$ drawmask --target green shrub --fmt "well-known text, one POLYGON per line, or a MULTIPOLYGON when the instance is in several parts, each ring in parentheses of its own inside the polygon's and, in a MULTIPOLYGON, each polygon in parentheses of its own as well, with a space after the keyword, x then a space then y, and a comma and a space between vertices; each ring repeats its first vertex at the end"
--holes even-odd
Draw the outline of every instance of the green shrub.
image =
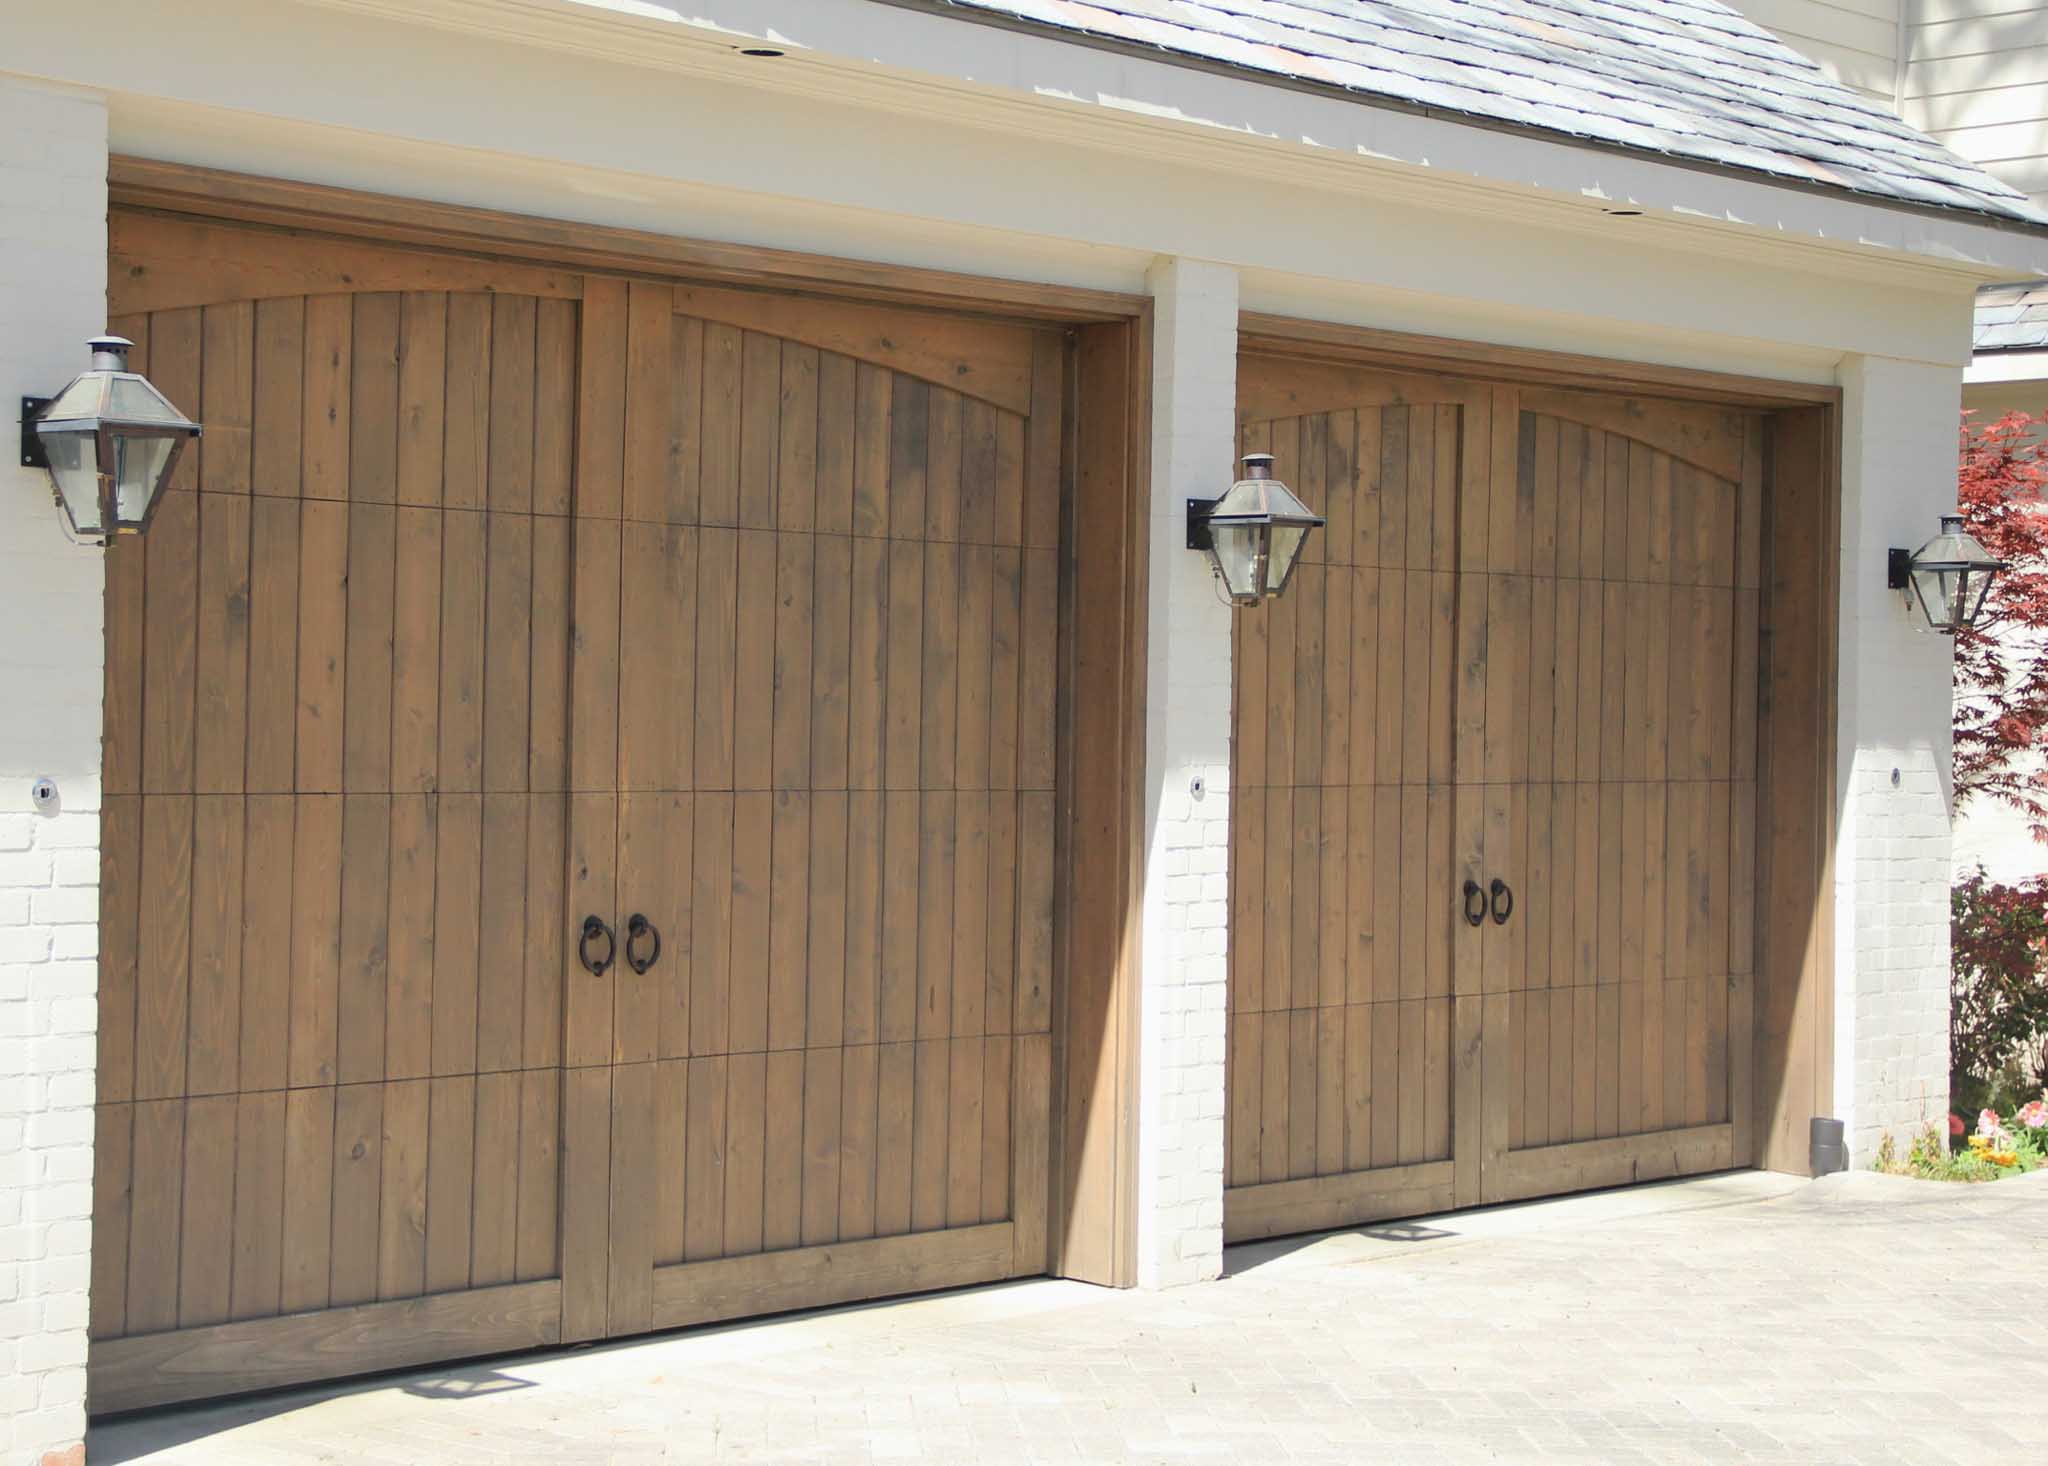
POLYGON ((1952 1103, 1964 1113, 2039 1093, 2048 1083, 2048 878, 2036 877, 2015 887, 1992 882, 1981 868, 1952 887, 1951 1049, 1952 1103))

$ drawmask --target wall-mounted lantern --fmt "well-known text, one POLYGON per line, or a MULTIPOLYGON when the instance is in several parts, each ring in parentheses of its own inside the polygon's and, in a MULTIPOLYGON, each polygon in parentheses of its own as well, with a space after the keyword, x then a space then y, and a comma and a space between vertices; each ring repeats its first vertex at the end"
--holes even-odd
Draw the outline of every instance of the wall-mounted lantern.
POLYGON ((1965 516, 1959 513, 1940 516, 1941 531, 1915 551, 1892 548, 1888 553, 1888 587, 1909 593, 1934 631, 1950 635, 1976 624, 1993 579, 2009 566, 1991 555, 1965 529, 1965 516))
POLYGON ((201 425, 185 417, 150 381, 126 367, 130 341, 112 335, 90 340, 91 365, 53 398, 22 398, 21 464, 49 471, 56 501, 74 538, 86 543, 105 544, 115 535, 143 531, 187 443, 200 435, 201 425))
POLYGON ((1187 500, 1187 548, 1206 551, 1232 602, 1249 607, 1284 592, 1310 531, 1326 523, 1322 517, 1312 512, 1272 473, 1273 455, 1258 452, 1243 457, 1245 475, 1219 500, 1187 500))

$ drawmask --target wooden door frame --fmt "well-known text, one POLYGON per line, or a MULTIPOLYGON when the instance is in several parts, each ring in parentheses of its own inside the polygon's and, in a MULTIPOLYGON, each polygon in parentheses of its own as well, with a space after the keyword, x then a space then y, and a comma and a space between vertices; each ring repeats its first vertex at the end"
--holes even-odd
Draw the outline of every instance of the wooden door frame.
MULTIPOLYGON (((1765 462, 1763 567, 1759 623, 1758 776, 1754 1023, 1750 1050, 1732 1054, 1731 1116, 1734 1164, 1810 1175, 1806 1120, 1831 1110, 1834 1074, 1833 862, 1839 685, 1837 628, 1841 491, 1841 389, 1837 387, 1360 327, 1244 311, 1239 316, 1239 376, 1248 358, 1290 358, 1499 383, 1615 393, 1754 409, 1762 414, 1765 462)), ((1458 1044, 1477 1038, 1460 1025, 1458 1044)))
MULTIPOLYGON (((295 241, 303 257, 335 244, 397 252, 452 289, 509 288, 578 297, 578 276, 710 284, 943 311, 951 316, 1060 325, 1069 335, 1062 493, 1053 1055, 1044 1257, 1052 1274, 1125 1287, 1135 1281, 1138 940, 1142 859, 1151 302, 1147 297, 671 237, 120 156, 109 160, 109 211, 171 215, 192 223, 251 226, 295 241)), ((388 1368, 440 1358, 451 1307, 467 1320, 471 1309, 434 1295, 350 1310, 338 1330, 364 1337, 373 1322, 384 1344, 359 1351, 365 1368, 388 1368)), ((95 1359, 95 1389, 117 1409, 207 1393, 203 1380, 168 1394, 139 1387, 140 1375, 175 1335, 114 1341, 117 1359, 95 1359)), ((558 1337, 551 1304, 568 1286, 553 1279, 513 1289, 515 1302, 493 1301, 504 1323, 484 1349, 530 1347, 558 1337)), ((224 1326, 224 1343, 259 1359, 284 1318, 224 1326)), ((317 1351, 254 1372, 258 1387, 320 1377, 317 1351)), ((808 1276, 736 1313, 806 1305, 808 1276)), ((328 290, 384 289, 341 271, 328 290)), ((907 1255, 920 1237, 896 1239, 907 1255)), ((203 257, 180 265, 203 272, 203 257)))

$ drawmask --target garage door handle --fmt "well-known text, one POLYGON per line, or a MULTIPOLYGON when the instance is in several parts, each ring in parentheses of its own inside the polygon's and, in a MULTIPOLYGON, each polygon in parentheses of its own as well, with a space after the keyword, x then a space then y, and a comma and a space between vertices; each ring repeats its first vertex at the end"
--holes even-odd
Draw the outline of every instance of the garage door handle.
POLYGON ((1486 896, 1484 891, 1476 881, 1467 878, 1463 886, 1464 908, 1464 917, 1470 926, 1477 927, 1483 923, 1486 913, 1486 896))
POLYGON ((585 917, 579 940, 578 955, 583 965, 591 975, 601 977, 612 967, 616 954, 616 940, 612 930, 598 915, 592 914, 585 917), (602 954, 594 952, 594 945, 600 936, 603 940, 602 954))
POLYGON ((658 962, 661 951, 661 936, 655 925, 641 913, 635 912, 629 919, 626 930, 625 959, 636 974, 643 975, 658 962), (640 949, 643 940, 649 944, 643 955, 640 949))
POLYGON ((1504 925, 1512 915, 1514 900, 1511 888, 1502 879, 1495 877, 1491 883, 1491 914, 1496 925, 1504 925))

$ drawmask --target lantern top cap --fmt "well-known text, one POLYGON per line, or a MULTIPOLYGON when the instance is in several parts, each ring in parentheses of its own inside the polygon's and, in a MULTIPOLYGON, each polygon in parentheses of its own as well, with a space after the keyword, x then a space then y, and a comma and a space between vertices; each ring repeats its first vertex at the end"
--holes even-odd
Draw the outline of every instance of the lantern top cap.
POLYGON ((1958 568, 1981 569, 2007 569, 2007 562, 1996 559, 1965 529, 1966 516, 1958 511, 1940 515, 1940 532, 1917 550, 1912 557, 1916 569, 1958 568))
POLYGON ((1278 479, 1271 476, 1272 454, 1246 454, 1243 460, 1247 476, 1236 483, 1214 506, 1208 517, 1212 526, 1240 523, 1292 525, 1308 528, 1321 527, 1326 521, 1311 510, 1278 479))
POLYGON ((131 340, 117 335, 108 334, 90 338, 87 343, 91 356, 91 370, 128 371, 128 357, 134 344, 131 340))

